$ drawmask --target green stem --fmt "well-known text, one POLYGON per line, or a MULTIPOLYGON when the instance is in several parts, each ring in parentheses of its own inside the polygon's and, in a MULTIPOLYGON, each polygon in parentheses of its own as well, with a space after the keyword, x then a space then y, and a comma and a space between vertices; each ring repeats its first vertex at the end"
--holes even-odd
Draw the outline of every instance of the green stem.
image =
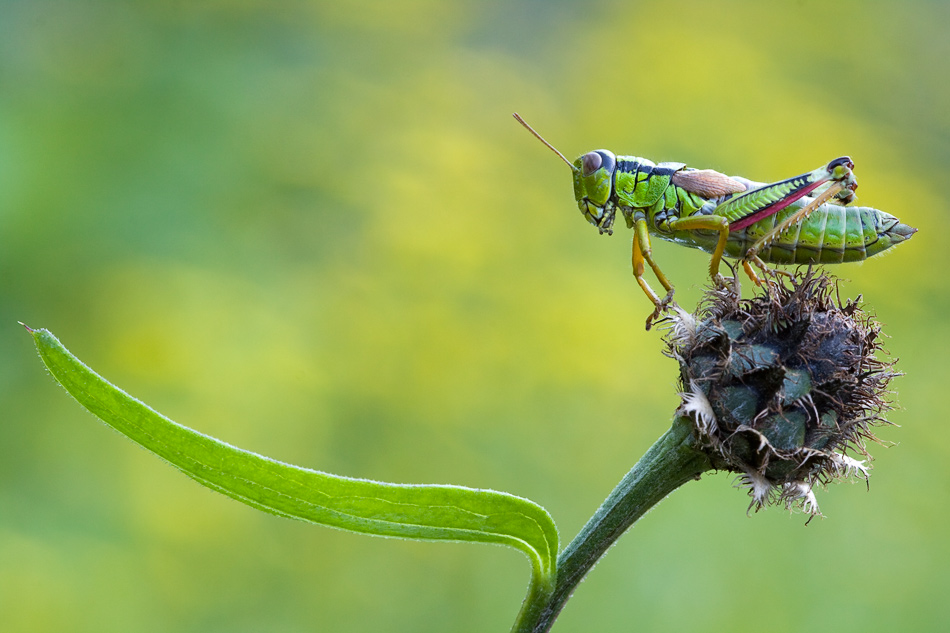
POLYGON ((562 608, 584 576, 623 533, 651 508, 678 487, 712 469, 709 459, 696 448, 692 433, 693 421, 685 417, 677 417, 670 428, 647 452, 622 480, 575 538, 558 556, 556 584, 552 592, 531 591, 512 629, 516 633, 544 633, 550 629, 562 608))

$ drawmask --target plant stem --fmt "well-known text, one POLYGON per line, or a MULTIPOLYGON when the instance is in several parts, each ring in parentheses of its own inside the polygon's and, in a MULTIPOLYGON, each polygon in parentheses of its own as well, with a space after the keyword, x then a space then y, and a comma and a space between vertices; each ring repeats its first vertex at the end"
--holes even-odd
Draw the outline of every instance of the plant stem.
POLYGON ((675 417, 670 429, 654 444, 621 481, 576 537, 559 555, 556 584, 553 592, 530 592, 512 629, 516 633, 543 633, 549 630, 566 602, 585 575, 623 533, 651 508, 678 487, 713 468, 706 456, 696 448, 692 433, 693 421, 685 417, 675 417))

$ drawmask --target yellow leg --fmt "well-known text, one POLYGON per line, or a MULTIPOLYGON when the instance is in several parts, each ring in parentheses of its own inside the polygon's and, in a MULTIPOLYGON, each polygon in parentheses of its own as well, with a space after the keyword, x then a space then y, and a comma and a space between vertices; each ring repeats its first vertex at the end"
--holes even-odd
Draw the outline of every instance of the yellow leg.
POLYGON ((672 231, 689 230, 709 230, 718 232, 718 240, 711 259, 709 268, 710 276, 714 284, 720 288, 725 286, 725 281, 719 273, 719 268, 729 235, 729 222, 725 217, 713 215, 701 215, 675 219, 669 222, 668 226, 672 231))
POLYGON ((632 252, 632 258, 633 272, 637 282, 641 288, 655 306, 655 311, 647 318, 646 329, 650 329, 652 323, 671 302, 674 290, 671 284, 652 258, 652 250, 646 220, 641 218, 636 221, 632 252), (667 292, 666 296, 662 300, 658 296, 644 279, 645 263, 650 266, 658 280, 667 292))
POLYGON ((660 300, 657 295, 643 278, 644 270, 645 272, 644 259, 639 242, 635 235, 633 242, 632 256, 633 273, 637 282, 643 291, 654 305, 659 305, 660 300))
POLYGON ((749 262, 749 260, 743 259, 741 263, 744 270, 747 275, 752 281, 755 285, 761 287, 762 285, 762 281, 760 277, 756 274, 749 262))
POLYGON ((790 279, 794 276, 785 271, 768 267, 762 259, 756 255, 749 257, 748 254, 741 262, 744 270, 749 278, 758 286, 762 287, 762 279, 756 274, 751 265, 753 264, 760 269, 765 276, 773 276, 780 275, 790 279))
MULTIPOLYGON (((650 266, 658 280, 671 297, 674 288, 652 258, 652 251, 647 221, 641 218, 637 220, 635 224, 634 247, 633 264, 634 262, 634 272, 642 286, 646 286, 646 282, 641 280, 644 269, 643 265, 644 261, 650 266)), ((648 294, 654 294, 651 289, 648 294)), ((655 299, 653 303, 658 303, 655 299)))

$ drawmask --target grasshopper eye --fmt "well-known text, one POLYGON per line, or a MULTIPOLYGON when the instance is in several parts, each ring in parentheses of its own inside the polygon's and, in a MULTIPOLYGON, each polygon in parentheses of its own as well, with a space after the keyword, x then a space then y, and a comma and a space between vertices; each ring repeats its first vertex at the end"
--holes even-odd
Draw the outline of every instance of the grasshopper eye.
POLYGON ((602 166, 603 160, 600 154, 596 152, 589 152, 582 157, 583 175, 587 177, 602 166))

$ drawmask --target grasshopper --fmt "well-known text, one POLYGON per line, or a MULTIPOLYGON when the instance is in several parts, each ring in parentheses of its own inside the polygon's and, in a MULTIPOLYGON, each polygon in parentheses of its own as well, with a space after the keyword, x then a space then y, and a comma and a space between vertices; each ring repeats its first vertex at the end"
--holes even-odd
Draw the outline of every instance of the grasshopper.
POLYGON ((649 235, 712 253, 708 274, 717 288, 726 286, 719 269, 723 256, 738 259, 749 278, 760 287, 762 282, 753 265, 765 275, 788 274, 770 269, 767 264, 823 264, 862 261, 910 238, 917 231, 886 212, 867 207, 845 206, 856 199, 857 180, 853 173, 854 165, 849 157, 840 157, 813 171, 769 184, 728 176, 710 169, 693 169, 680 162, 655 163, 642 157, 620 156, 602 148, 582 155, 572 163, 515 113, 514 117, 540 141, 559 156, 572 169, 575 199, 583 216, 603 234, 612 234, 617 210, 634 233, 632 253, 633 273, 640 287, 656 308, 645 323, 649 330, 653 320, 670 306, 675 289, 653 259, 649 235), (643 276, 648 265, 667 294, 662 298, 652 289, 643 276))

